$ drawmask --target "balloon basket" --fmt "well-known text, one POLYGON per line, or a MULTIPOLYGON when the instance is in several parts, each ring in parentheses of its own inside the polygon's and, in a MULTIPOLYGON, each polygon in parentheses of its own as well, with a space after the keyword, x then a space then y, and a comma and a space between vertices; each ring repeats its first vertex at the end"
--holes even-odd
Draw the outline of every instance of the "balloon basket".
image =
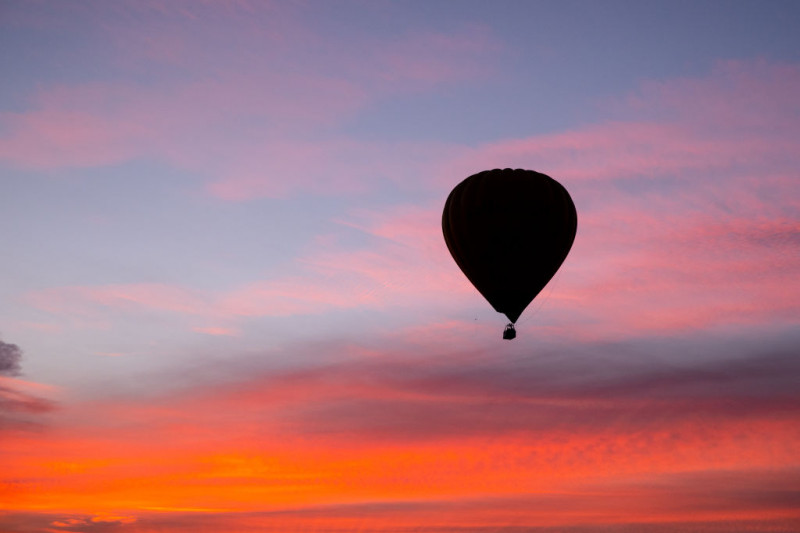
POLYGON ((513 323, 509 323, 505 328, 503 334, 503 339, 507 340, 511 340, 515 338, 516 336, 516 331, 513 323))

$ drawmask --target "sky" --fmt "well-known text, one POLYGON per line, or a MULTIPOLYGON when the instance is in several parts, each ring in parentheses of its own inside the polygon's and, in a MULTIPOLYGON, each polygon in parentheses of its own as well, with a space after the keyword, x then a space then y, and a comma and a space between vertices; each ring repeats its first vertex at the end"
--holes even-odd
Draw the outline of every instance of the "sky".
POLYGON ((342 532, 386 533, 789 532, 800 530, 800 18, 795 1, 535 1, 3 0, 0 5, 0 531, 14 533, 342 532), (509 166, 547 173, 568 188, 578 210, 577 240, 558 274, 522 315, 514 342, 500 338, 505 322, 468 282, 449 255, 441 233, 441 212, 450 189, 472 173, 509 166))

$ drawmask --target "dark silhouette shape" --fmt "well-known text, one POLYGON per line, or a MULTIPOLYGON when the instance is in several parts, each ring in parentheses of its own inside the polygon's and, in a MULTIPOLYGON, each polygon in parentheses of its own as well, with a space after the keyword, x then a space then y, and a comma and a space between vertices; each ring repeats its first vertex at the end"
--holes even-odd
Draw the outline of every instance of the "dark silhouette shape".
POLYGON ((0 339, 0 375, 4 375, 15 376, 20 374, 20 361, 22 356, 22 352, 18 346, 14 344, 4 342, 0 339))
POLYGON ((509 340, 513 340, 516 336, 516 331, 513 323, 510 323, 506 325, 506 326, 503 333, 503 339, 509 340))
POLYGON ((447 246, 455 261, 470 281, 495 310, 506 315, 511 322, 504 332, 503 338, 513 339, 516 334, 513 325, 524 310, 552 278, 565 259, 573 243, 577 228, 577 212, 570 196, 562 185, 547 175, 529 170, 507 168, 484 171, 468 177, 452 190, 446 201, 442 218, 442 229, 447 246))

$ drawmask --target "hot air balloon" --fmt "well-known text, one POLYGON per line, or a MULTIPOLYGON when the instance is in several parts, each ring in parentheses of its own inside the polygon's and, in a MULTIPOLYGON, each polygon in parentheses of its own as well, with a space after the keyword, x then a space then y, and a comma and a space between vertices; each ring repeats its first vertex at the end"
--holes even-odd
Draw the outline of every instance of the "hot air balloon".
POLYGON ((451 191, 445 204, 442 217, 442 227, 445 241, 454 260, 469 280, 497 312, 504 314, 510 322, 502 334, 505 339, 513 339, 516 335, 514 325, 524 310, 551 279, 564 261, 573 243, 577 228, 577 213, 571 197, 562 185, 547 175, 529 170, 505 168, 484 171, 468 177, 451 191))

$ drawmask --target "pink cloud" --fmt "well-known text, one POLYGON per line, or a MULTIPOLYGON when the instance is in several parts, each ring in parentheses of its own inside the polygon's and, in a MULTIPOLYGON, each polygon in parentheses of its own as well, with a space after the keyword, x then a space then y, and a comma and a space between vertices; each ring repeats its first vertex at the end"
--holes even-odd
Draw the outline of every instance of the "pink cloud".
POLYGON ((230 314, 242 316, 282 316, 323 313, 335 309, 349 309, 359 307, 371 307, 380 304, 380 299, 370 288, 357 280, 347 283, 340 279, 336 282, 308 276, 292 277, 255 283, 225 295, 220 305, 230 314))
MULTIPOLYGON (((773 204, 746 193, 738 208, 759 216, 731 216, 725 206, 698 214, 667 198, 655 210, 651 202, 633 203, 627 195, 608 196, 607 202, 580 216, 578 240, 556 280, 533 304, 522 318, 553 334, 626 336, 655 332, 691 330, 728 324, 755 324, 792 319, 800 299, 792 279, 800 268, 796 252, 800 227, 793 217, 775 217, 773 204), (561 326, 548 330, 555 316, 561 326)), ((29 295, 28 301, 38 308, 60 313, 90 312, 105 307, 131 312, 166 312, 235 322, 244 317, 324 314, 337 309, 423 309, 441 314, 442 321, 452 320, 447 310, 470 308, 490 310, 449 256, 440 232, 440 207, 401 206, 380 212, 358 211, 338 222, 378 238, 370 247, 351 251, 338 249, 336 242, 323 239, 296 262, 296 272, 289 276, 258 281, 225 291, 206 293, 190 289, 157 285, 139 285, 53 289, 29 295)), ((795 182, 778 181, 791 205, 795 182)), ((740 180, 739 187, 746 191, 758 186, 755 180, 740 180)), ((701 204, 713 200, 700 193, 695 197, 701 204)))
MULTIPOLYGON (((56 314, 107 318, 109 309, 124 313, 141 313, 164 312, 185 316, 232 320, 243 317, 318 314, 337 309, 367 308, 382 309, 419 307, 424 302, 431 303, 456 300, 473 294, 467 281, 453 274, 452 265, 439 230, 439 212, 431 210, 401 207, 381 214, 362 212, 352 217, 348 224, 382 239, 377 248, 347 251, 325 245, 296 260, 296 273, 286 277, 257 281, 227 290, 212 292, 162 284, 137 284, 94 286, 59 287, 32 292, 23 298, 30 306, 56 314)), ((195 330, 209 332, 204 327, 195 330)))
POLYGON ((686 78, 643 82, 639 91, 620 103, 620 111, 635 115, 639 114, 669 122, 689 122, 733 140, 744 130, 756 128, 770 134, 771 139, 786 133, 797 135, 797 124, 792 115, 785 110, 797 108, 800 88, 800 66, 791 63, 775 64, 764 60, 748 61, 719 61, 714 67, 710 76, 700 79, 686 78))
POLYGON ((239 336, 239 332, 236 328, 213 326, 209 326, 207 327, 197 327, 193 328, 194 331, 205 334, 215 336, 239 336))
POLYGON ((59 333, 63 331, 63 326, 58 324, 41 322, 13 321, 12 325, 23 330, 31 330, 46 333, 59 333))
POLYGON ((111 118, 72 111, 43 110, 21 114, 5 113, 2 118, 12 132, 11 136, 0 140, 0 157, 22 166, 42 169, 77 166, 97 166, 119 162, 131 158, 140 151, 135 141, 141 140, 142 133, 137 126, 118 122, 111 118))
POLYGON ((139 157, 154 158, 197 174, 208 192, 224 200, 240 200, 308 191, 349 195, 390 182, 418 190, 443 192, 457 180, 485 167, 508 166, 535 168, 567 181, 633 179, 777 174, 792 175, 798 165, 796 146, 800 135, 795 117, 800 73, 796 65, 761 62, 720 62, 708 77, 648 82, 611 108, 609 121, 554 134, 490 142, 477 147, 412 143, 384 143, 343 138, 335 128, 370 103, 399 91, 429 89, 435 84, 485 76, 501 46, 485 26, 462 27, 447 33, 416 33, 342 42, 340 36, 319 34, 302 5, 268 2, 166 4, 155 2, 128 3, 99 12, 81 11, 110 38, 116 54, 131 61, 132 73, 148 72, 155 62, 166 62, 174 74, 162 85, 99 83, 70 87, 45 87, 32 101, 30 111, 3 114, 6 134, 0 141, 0 159, 22 167, 44 169, 113 164, 139 157), (308 49, 322 49, 334 42, 342 51, 322 64, 308 49), (224 30, 230 24, 238 30, 235 45, 224 30))
POLYGON ((640 179, 659 177, 675 178, 708 171, 714 175, 769 172, 790 172, 795 156, 792 148, 800 132, 795 132, 795 138, 764 139, 759 132, 751 132, 746 138, 733 140, 714 138, 688 124, 667 124, 640 122, 612 122, 565 133, 491 143, 479 148, 456 162, 456 166, 464 177, 476 169, 495 168, 500 161, 504 167, 537 169, 566 181, 640 179))
POLYGON ((392 43, 384 49, 380 49, 374 54, 377 65, 368 65, 371 72, 379 72, 386 81, 393 83, 415 83, 432 84, 487 77, 494 72, 490 59, 501 50, 502 46, 491 34, 487 27, 473 26, 449 34, 433 33, 412 34, 392 43))
POLYGON ((6 391, 13 389, 20 392, 22 394, 41 394, 50 395, 59 391, 58 387, 52 385, 5 376, 0 376, 0 386, 6 387, 6 391))
MULTIPOLYGON (((573 257, 566 263, 564 277, 560 289, 566 299, 561 305, 605 313, 619 325, 635 331, 647 323, 660 329, 666 325, 698 328, 731 322, 752 324, 788 319, 798 311, 796 302, 800 296, 791 280, 800 268, 796 253, 800 226, 796 218, 776 216, 774 205, 749 198, 746 213, 737 216, 720 209, 701 214, 677 210, 670 215, 644 212, 636 206, 613 203, 604 210, 589 214, 582 223, 573 257)), ((788 198, 792 198, 794 186, 790 186, 782 193, 788 198)), ((614 325, 607 320, 600 320, 597 328, 614 325)))
MULTIPOLYGON (((608 196, 608 204, 595 206, 579 218, 579 237, 555 284, 531 305, 534 310, 542 298, 547 298, 542 311, 557 313, 564 329, 575 333, 575 322, 592 322, 585 329, 629 334, 666 330, 695 329, 730 323, 754 324, 789 319, 799 311, 800 294, 792 281, 800 267, 796 251, 800 243, 800 224, 796 218, 776 215, 785 206, 757 196, 760 180, 744 179, 737 182, 742 197, 699 212, 667 196, 655 209, 651 201, 635 202, 630 195, 608 196), (730 214, 731 204, 742 214, 730 214)), ((439 208, 402 207, 384 213, 360 213, 349 224, 383 239, 378 252, 320 252, 304 261, 310 267, 338 279, 355 274, 389 297, 387 304, 415 300, 419 306, 439 305, 446 309, 469 302, 481 306, 482 299, 466 281, 448 254, 439 231, 439 208)), ((792 207, 799 182, 781 179, 770 184, 773 196, 785 198, 784 205, 792 207)), ((714 191, 693 191, 698 205, 715 202, 714 191)))
MULTIPOLYGON (((245 134, 237 124, 244 119, 269 122, 269 128, 263 132, 268 139, 270 128, 280 127, 284 131, 326 123, 358 107, 363 98, 359 89, 344 81, 316 76, 264 74, 228 76, 222 81, 208 80, 156 87, 97 84, 74 87, 56 87, 42 92, 35 100, 36 111, 3 114, 9 134, 0 141, 0 157, 20 166, 40 169, 81 166, 94 166, 123 162, 135 157, 162 158, 180 167, 198 171, 214 161, 223 166, 239 159, 242 142, 232 143, 230 139, 245 134)), ((262 143, 250 149, 263 148, 262 143)))
MULTIPOLYGON (((794 148, 800 136, 796 123, 778 118, 799 105, 796 96, 779 85, 794 86, 800 78, 796 67, 758 64, 725 64, 709 78, 646 86, 627 111, 648 120, 615 121, 559 134, 498 142, 475 148, 341 141, 276 143, 259 153, 257 144, 245 147, 225 178, 211 183, 208 190, 221 197, 238 200, 267 195, 286 194, 295 189, 360 192, 371 181, 396 180, 397 185, 434 191, 439 200, 430 206, 402 206, 376 211, 359 210, 337 218, 339 222, 377 238, 368 247, 345 251, 323 237, 296 262, 296 271, 288 277, 260 280, 211 293, 176 287, 144 285, 52 289, 29 296, 36 307, 61 313, 101 306, 123 309, 157 310, 214 319, 323 313, 337 309, 450 309, 485 305, 448 256, 440 234, 440 209, 449 188, 476 169, 502 165, 534 167, 552 174, 571 190, 579 211, 578 239, 537 319, 546 328, 555 316, 568 332, 580 324, 584 332, 615 331, 620 335, 718 325, 789 320, 800 300, 791 277, 800 269, 797 261, 798 153, 794 148), (709 110, 704 112, 698 102, 709 100, 709 110), (670 111, 669 120, 656 115, 670 111), (648 309, 646 316, 634 310, 648 309)), ((66 102, 85 102, 85 96, 67 91, 49 98, 66 102)))
MULTIPOLYGON (((462 152, 438 169, 436 176, 451 184, 477 171, 498 166, 535 169, 552 175, 568 184, 599 181, 664 179, 693 181, 686 189, 689 194, 696 188, 713 188, 718 195, 726 179, 747 177, 752 179, 779 178, 795 180, 799 162, 796 147, 800 139, 800 127, 793 117, 800 108, 799 90, 793 90, 800 85, 800 70, 796 65, 759 62, 728 62, 719 64, 709 76, 702 78, 646 82, 623 102, 612 105, 612 120, 558 133, 495 141, 462 152)), ((728 187, 726 194, 736 194, 735 187, 728 187)))
POLYGON ((435 170, 443 160, 464 153, 464 148, 450 143, 442 143, 358 141, 349 139, 338 139, 311 142, 301 141, 269 140, 257 145, 245 146, 231 164, 206 184, 205 189, 211 195, 226 201, 241 201, 267 197, 282 197, 300 191, 305 191, 334 196, 348 196, 373 191, 388 183, 405 190, 418 190, 422 182, 424 189, 438 188, 435 170))
POLYGON ((258 2, 212 4, 144 2, 119 4, 96 12, 83 10, 84 22, 108 36, 116 67, 139 75, 167 63, 171 72, 157 84, 116 82, 44 87, 32 98, 30 111, 2 114, 5 135, 0 139, 0 159, 22 168, 51 169, 117 164, 138 158, 156 159, 197 174, 212 194, 228 200, 283 195, 288 191, 311 190, 330 194, 358 192, 387 177, 404 183, 411 173, 393 177, 400 153, 406 162, 418 159, 419 151, 435 152, 438 148, 350 141, 337 136, 333 128, 382 95, 476 75, 486 63, 492 40, 485 28, 468 28, 450 33, 399 36, 388 40, 365 37, 356 47, 348 39, 337 56, 308 54, 308 49, 324 49, 342 37, 315 35, 303 8, 290 4, 258 2), (224 28, 229 24, 236 28, 237 39, 232 42, 224 28), (389 82, 374 73, 392 72, 389 82))
MULTIPOLYGON (((235 172, 212 184, 210 191, 223 198, 238 200, 273 195, 278 174, 290 177, 286 180, 309 190, 324 190, 331 177, 347 180, 347 186, 336 183, 346 194, 370 186, 375 179, 392 181, 405 187, 443 193, 470 173, 497 166, 531 168, 549 173, 568 184, 581 182, 581 187, 603 187, 608 181, 635 180, 687 180, 687 195, 697 188, 719 191, 725 180, 751 178, 792 179, 799 164, 796 147, 800 139, 798 124, 789 118, 800 105, 794 92, 788 89, 800 84, 800 71, 793 65, 772 65, 757 63, 723 63, 707 78, 646 84, 623 103, 615 104, 616 119, 563 132, 525 138, 494 141, 475 147, 442 144, 428 146, 409 144, 386 145, 352 141, 333 143, 302 143, 285 147, 289 166, 275 173, 258 171, 276 164, 256 155, 248 167, 254 169, 237 176, 235 172), (308 165, 315 156, 325 156, 327 174, 308 165), (402 170, 411 163, 414 172, 402 170)), ((727 192, 735 194, 732 186, 727 192)))
POLYGON ((92 314, 97 306, 114 308, 134 311, 139 308, 146 308, 156 310, 195 315, 208 312, 208 302, 198 293, 183 288, 159 284, 143 284, 113 285, 92 287, 86 286, 64 287, 32 292, 25 297, 33 307, 55 313, 77 314, 92 314))
POLYGON ((438 348, 445 351, 464 344, 466 342, 471 343, 475 346, 482 345, 488 341, 493 341, 497 339, 501 330, 502 320, 497 323, 478 322, 476 318, 474 321, 452 320, 453 319, 401 328, 389 334, 390 342, 397 345, 409 344, 423 346, 428 350, 438 348))
POLYGON ((232 315, 269 316, 293 314, 318 314, 334 309, 366 308, 383 309, 413 308, 438 302, 455 301, 470 290, 467 281, 451 276, 449 266, 442 268, 450 261, 446 251, 441 249, 437 225, 429 225, 424 240, 410 243, 386 242, 376 248, 351 252, 320 250, 297 261, 303 275, 259 282, 226 294, 220 302, 220 307, 232 315))

